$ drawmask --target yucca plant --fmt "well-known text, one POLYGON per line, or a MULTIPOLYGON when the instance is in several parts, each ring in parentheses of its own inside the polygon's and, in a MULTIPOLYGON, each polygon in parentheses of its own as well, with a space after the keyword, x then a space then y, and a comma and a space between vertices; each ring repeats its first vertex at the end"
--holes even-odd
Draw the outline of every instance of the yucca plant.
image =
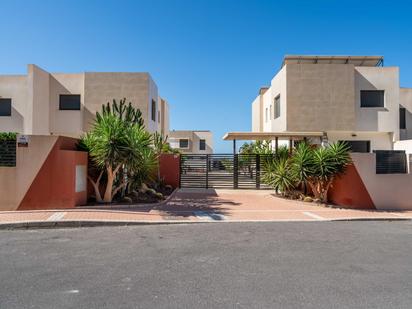
POLYGON ((345 172, 346 168, 351 163, 350 152, 349 154, 350 149, 346 142, 337 142, 325 147, 321 147, 313 150, 312 157, 312 166, 313 168, 309 174, 307 181, 315 197, 326 203, 328 198, 328 191, 334 179, 338 176, 345 172))
POLYGON ((111 108, 110 105, 103 107, 102 113, 96 113, 96 118, 91 131, 87 133, 82 137, 81 142, 82 148, 89 151, 89 155, 94 165, 100 172, 96 180, 88 177, 94 188, 97 202, 101 202, 110 203, 117 192, 126 187, 130 180, 129 176, 137 174, 144 169, 151 169, 146 158, 150 157, 148 153, 152 152, 154 158, 154 152, 152 146, 152 137, 144 128, 143 123, 139 120, 140 118, 138 110, 130 109, 123 104, 116 106, 115 102, 111 108), (100 183, 105 172, 106 184, 103 197, 100 192, 100 183))
POLYGON ((314 171, 313 156, 313 148, 307 143, 303 142, 298 144, 293 153, 291 160, 291 168, 294 178, 297 182, 297 186, 302 186, 305 195, 307 192, 307 182, 308 178, 312 175, 314 171))
POLYGON ((274 158, 271 162, 266 162, 265 167, 265 172, 262 177, 262 182, 274 188, 277 192, 280 191, 283 196, 286 196, 291 190, 295 188, 296 180, 292 172, 291 161, 287 158, 274 158))

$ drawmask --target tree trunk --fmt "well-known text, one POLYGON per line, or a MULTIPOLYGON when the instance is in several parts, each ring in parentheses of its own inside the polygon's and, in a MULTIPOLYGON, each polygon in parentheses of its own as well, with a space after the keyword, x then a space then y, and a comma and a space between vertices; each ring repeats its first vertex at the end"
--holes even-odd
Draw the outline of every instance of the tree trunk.
POLYGON ((87 176, 88 179, 91 183, 94 189, 95 193, 96 201, 97 203, 101 203, 103 202, 100 191, 100 181, 103 174, 103 170, 102 170, 99 175, 96 181, 92 181, 94 180, 89 176, 87 176))
POLYGON ((323 198, 324 199, 322 199, 324 203, 327 203, 328 201, 328 192, 330 187, 331 187, 333 180, 333 178, 331 178, 326 185, 324 189, 323 198))
POLYGON ((107 182, 103 200, 106 203, 111 203, 112 201, 112 191, 114 179, 115 174, 114 174, 111 166, 106 166, 107 176, 107 182))

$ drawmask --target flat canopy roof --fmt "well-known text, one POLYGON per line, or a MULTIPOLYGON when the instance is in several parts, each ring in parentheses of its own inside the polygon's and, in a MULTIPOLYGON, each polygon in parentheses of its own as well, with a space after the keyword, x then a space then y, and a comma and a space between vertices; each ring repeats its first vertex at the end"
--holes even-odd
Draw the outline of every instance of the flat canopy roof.
POLYGON ((357 56, 341 55, 337 56, 329 55, 286 55, 283 60, 281 68, 286 64, 318 64, 352 64, 356 66, 371 66, 373 67, 383 65, 384 56, 357 56))
POLYGON ((293 138, 314 137, 321 137, 326 134, 323 132, 228 132, 223 136, 223 140, 273 140, 277 138, 293 138))

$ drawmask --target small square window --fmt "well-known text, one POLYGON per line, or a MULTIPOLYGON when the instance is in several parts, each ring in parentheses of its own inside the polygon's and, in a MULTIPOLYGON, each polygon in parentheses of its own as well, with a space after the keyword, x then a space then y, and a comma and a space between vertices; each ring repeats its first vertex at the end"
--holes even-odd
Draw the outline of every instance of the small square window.
POLYGON ((199 144, 199 150, 206 150, 206 140, 204 139, 200 139, 199 144))
POLYGON ((179 148, 183 148, 185 149, 189 148, 189 140, 187 139, 180 139, 179 142, 179 148))
POLYGON ((80 110, 81 104, 81 96, 79 95, 65 94, 61 94, 59 98, 59 109, 62 110, 80 110))
POLYGON ((361 90, 361 107, 364 108, 368 108, 379 107, 383 108, 384 106, 384 90, 361 90))
POLYGON ((9 98, 0 98, 0 116, 11 116, 11 112, 12 100, 9 98))

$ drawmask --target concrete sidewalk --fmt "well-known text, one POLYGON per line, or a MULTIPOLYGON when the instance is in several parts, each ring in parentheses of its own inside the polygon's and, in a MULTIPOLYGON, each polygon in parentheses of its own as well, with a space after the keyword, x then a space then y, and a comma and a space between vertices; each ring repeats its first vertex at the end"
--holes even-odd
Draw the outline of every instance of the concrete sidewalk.
POLYGON ((242 222, 287 221, 323 221, 346 220, 407 220, 412 219, 412 211, 401 212, 342 209, 326 207, 319 205, 297 201, 287 200, 274 196, 271 191, 261 190, 180 190, 166 203, 142 207, 137 205, 124 209, 107 209, 103 206, 99 209, 90 209, 84 208, 60 210, 0 212, 0 228, 27 227, 74 226, 99 225, 154 224, 208 222, 242 222))

